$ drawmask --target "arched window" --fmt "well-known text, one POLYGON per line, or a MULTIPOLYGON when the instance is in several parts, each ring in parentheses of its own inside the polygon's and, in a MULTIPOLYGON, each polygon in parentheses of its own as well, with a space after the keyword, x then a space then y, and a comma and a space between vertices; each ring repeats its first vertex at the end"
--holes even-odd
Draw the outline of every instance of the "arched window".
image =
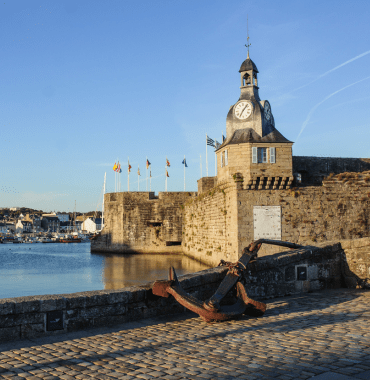
POLYGON ((243 77, 243 86, 246 86, 251 85, 251 78, 249 74, 247 72, 243 77))

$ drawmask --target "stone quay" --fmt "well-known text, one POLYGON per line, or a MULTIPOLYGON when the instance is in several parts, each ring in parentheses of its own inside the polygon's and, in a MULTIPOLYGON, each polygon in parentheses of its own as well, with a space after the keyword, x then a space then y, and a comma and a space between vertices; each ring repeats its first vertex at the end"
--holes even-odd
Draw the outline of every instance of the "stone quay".
POLYGON ((52 336, 5 343, 0 345, 0 379, 85 379, 89 378, 104 379, 160 379, 177 380, 194 379, 324 379, 350 380, 370 378, 370 291, 356 289, 332 289, 280 298, 267 301, 267 311, 262 318, 245 317, 227 322, 208 324, 193 314, 189 313, 158 317, 137 322, 129 322, 113 327, 98 328, 52 336))

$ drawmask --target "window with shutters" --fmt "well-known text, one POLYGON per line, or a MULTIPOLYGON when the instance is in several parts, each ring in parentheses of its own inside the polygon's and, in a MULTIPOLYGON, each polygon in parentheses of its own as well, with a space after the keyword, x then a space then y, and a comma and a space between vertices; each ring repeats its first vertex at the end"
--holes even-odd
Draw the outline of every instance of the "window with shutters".
POLYGON ((276 163, 276 149, 275 147, 271 147, 270 149, 269 147, 270 163, 276 163))
POLYGON ((229 165, 228 164, 228 151, 226 148, 225 153, 225 166, 229 165))
POLYGON ((257 150, 257 155, 258 163, 267 163, 267 148, 262 147, 258 147, 257 150))

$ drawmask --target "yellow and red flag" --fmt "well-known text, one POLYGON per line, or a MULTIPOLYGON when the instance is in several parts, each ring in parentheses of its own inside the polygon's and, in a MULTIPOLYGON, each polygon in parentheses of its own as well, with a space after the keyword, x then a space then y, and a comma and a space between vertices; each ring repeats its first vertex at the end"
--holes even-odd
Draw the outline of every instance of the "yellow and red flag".
POLYGON ((168 171, 166 169, 166 177, 169 177, 168 171))
POLYGON ((166 157, 166 166, 170 167, 170 163, 166 157))
POLYGON ((113 167, 113 170, 116 171, 117 171, 117 164, 115 163, 113 167))

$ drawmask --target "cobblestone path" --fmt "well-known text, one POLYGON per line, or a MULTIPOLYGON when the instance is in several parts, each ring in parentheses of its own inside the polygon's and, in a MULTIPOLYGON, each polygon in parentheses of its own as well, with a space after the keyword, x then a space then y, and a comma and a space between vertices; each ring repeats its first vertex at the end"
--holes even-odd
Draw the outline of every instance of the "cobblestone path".
POLYGON ((270 300, 265 316, 257 319, 244 317, 235 321, 207 324, 190 313, 173 317, 154 319, 121 325, 117 327, 73 333, 33 340, 21 341, 0 345, 0 378, 7 379, 83 379, 87 378, 108 379, 315 379, 347 380, 352 379, 370 379, 370 292, 341 289, 270 300))

